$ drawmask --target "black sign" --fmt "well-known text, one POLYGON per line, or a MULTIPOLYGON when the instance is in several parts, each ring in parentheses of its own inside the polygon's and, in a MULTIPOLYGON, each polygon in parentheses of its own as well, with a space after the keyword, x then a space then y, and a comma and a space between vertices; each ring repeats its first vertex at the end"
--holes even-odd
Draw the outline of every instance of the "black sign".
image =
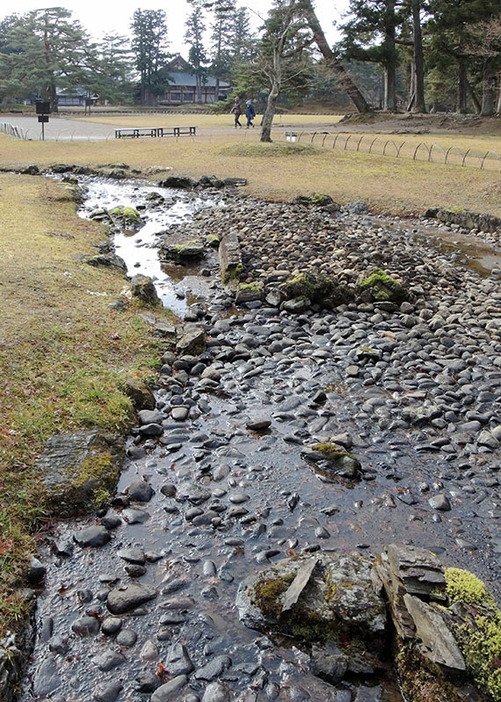
POLYGON ((50 104, 48 101, 44 102, 40 101, 35 103, 36 110, 36 114, 43 115, 51 114, 50 113, 50 104))
POLYGON ((41 114, 38 117, 38 122, 41 123, 48 123, 49 121, 49 115, 41 114))

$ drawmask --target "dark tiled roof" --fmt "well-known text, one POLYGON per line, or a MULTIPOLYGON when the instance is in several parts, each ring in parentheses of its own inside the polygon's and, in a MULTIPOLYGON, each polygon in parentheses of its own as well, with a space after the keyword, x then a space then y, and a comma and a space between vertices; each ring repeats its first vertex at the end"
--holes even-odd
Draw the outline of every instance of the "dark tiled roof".
MULTIPOLYGON (((196 75, 189 72, 172 70, 167 75, 172 88, 190 87, 195 88, 196 86, 196 75)), ((212 76, 207 76, 205 80, 202 83, 202 87, 216 87, 216 79, 212 76)), ((219 88, 225 88, 230 87, 228 83, 223 81, 219 81, 219 88)))

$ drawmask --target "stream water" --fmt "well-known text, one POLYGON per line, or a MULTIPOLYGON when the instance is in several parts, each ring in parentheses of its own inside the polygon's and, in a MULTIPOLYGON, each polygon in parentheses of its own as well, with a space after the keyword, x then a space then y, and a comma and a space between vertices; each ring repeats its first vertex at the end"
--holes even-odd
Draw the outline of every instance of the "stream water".
MULTIPOLYGON (((499 567, 491 549, 500 512, 498 481, 488 475, 474 476, 466 465, 459 468, 437 447, 424 449, 425 432, 385 431, 372 422, 374 408, 391 409, 397 393, 345 378, 344 365, 353 345, 347 333, 359 323, 318 313, 291 318, 269 309, 220 314, 221 300, 205 300, 210 335, 218 345, 221 393, 208 393, 195 376, 183 388, 174 381, 161 384, 156 396, 165 432, 159 441, 140 442, 137 430, 129 439, 131 451, 118 485, 119 494, 136 481, 148 481, 155 492, 149 502, 110 510, 120 519, 111 541, 102 548, 83 549, 72 544, 72 534, 97 519, 59 523, 42 556, 48 568, 44 593, 39 597, 36 618, 37 638, 21 701, 50 700, 54 702, 121 701, 136 702, 151 699, 145 682, 165 668, 174 644, 185 645, 194 670, 187 686, 169 700, 203 700, 208 681, 219 680, 232 700, 306 700, 344 702, 403 700, 393 674, 383 668, 378 674, 332 686, 311 674, 308 653, 294 640, 272 640, 241 625, 234 603, 238 583, 256 569, 298 551, 360 551, 376 555, 385 544, 397 541, 426 547, 447 557, 447 562, 474 570, 495 589, 499 567), (109 588, 131 580, 123 550, 137 547, 146 553, 140 583, 157 591, 156 600, 121 617, 122 639, 102 633, 79 636, 71 627, 89 612, 101 622, 108 616, 105 601, 109 588), (300 457, 300 447, 305 437, 346 432, 354 438, 354 449, 365 470, 361 482, 334 482, 316 474, 300 457), (282 344, 278 353, 224 355, 226 340, 236 349, 253 338, 282 344), (429 508, 428 496, 446 490, 454 502, 454 511, 441 513, 429 508), (271 419, 270 431, 263 434, 247 431, 246 418, 264 415, 271 419), (173 421, 168 410, 181 404, 189 409, 186 422, 173 421), (326 331, 330 325, 347 331, 335 344, 326 331), (327 391, 327 401, 320 409, 311 399, 321 388, 327 391), (201 673, 207 663, 220 662, 222 670, 201 673), (111 668, 105 662, 116 656, 111 668)), ((149 186, 88 180, 84 184, 89 194, 81 213, 123 205, 139 207, 146 224, 133 236, 115 235, 116 252, 125 259, 130 275, 139 271, 154 278, 164 303, 182 317, 186 314, 191 295, 204 297, 208 290, 207 278, 201 281, 194 271, 174 282, 158 262, 155 245, 159 233, 189 218, 197 209, 215 205, 213 197, 201 198, 149 186), (165 198, 162 206, 142 208, 147 195, 156 190, 165 198)))

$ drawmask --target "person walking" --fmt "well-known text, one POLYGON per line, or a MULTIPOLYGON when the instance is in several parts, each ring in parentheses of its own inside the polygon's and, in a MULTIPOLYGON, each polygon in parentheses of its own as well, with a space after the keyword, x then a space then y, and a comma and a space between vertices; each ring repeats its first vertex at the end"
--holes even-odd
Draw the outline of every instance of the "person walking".
POLYGON ((246 103, 246 109, 245 113, 247 120, 247 127, 245 128, 249 129, 249 127, 254 127, 253 121, 256 115, 255 109, 253 105, 251 100, 247 100, 246 103))
POLYGON ((234 128, 241 127, 242 127, 241 123, 240 123, 239 119, 242 113, 242 108, 240 99, 237 97, 236 99, 235 97, 234 105, 231 111, 231 112, 234 116, 234 128))

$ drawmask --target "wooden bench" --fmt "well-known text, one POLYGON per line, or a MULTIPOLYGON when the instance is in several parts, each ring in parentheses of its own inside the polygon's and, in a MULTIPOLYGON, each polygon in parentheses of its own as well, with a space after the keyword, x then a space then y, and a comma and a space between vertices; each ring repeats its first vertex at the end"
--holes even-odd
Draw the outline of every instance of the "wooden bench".
POLYGON ((115 129, 115 138, 129 138, 152 137, 157 137, 172 136, 177 137, 183 135, 196 136, 196 127, 172 127, 170 128, 160 127, 146 128, 131 128, 115 129))

